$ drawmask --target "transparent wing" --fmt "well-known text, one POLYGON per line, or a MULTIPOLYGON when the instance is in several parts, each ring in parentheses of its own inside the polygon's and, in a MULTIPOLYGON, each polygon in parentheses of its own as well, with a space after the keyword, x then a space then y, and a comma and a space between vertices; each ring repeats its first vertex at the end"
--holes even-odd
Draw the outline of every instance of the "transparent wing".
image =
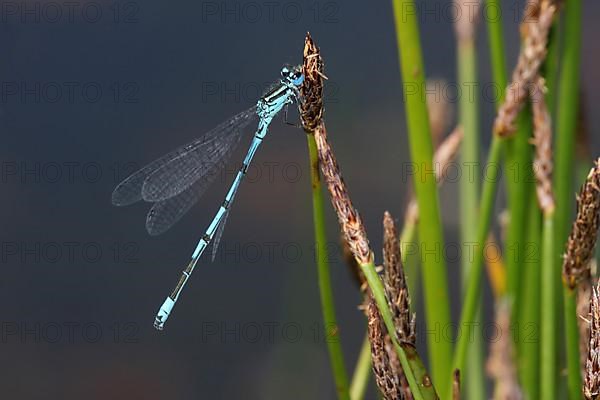
POLYGON ((244 128, 257 119, 256 107, 254 106, 238 114, 214 128, 201 137, 171 152, 147 165, 127 178, 116 187, 112 194, 112 204, 119 206, 123 206, 131 204, 143 199, 147 201, 156 202, 165 200, 181 193, 199 180, 204 183, 198 186, 198 191, 203 192, 217 176, 215 170, 223 166, 239 141, 244 128))
POLYGON ((153 236, 160 235, 166 231, 182 218, 199 199, 205 191, 203 180, 199 180, 193 185, 177 195, 165 200, 161 201, 155 203, 147 214, 146 223, 146 228, 149 234, 153 236))

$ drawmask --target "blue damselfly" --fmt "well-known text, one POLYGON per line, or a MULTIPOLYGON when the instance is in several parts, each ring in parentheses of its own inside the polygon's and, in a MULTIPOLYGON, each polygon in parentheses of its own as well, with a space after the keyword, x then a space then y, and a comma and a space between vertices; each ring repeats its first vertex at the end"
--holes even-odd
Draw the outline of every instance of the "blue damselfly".
POLYGON ((175 288, 161 306, 156 316, 154 326, 161 331, 164 325, 199 259, 210 243, 213 242, 212 258, 214 259, 230 208, 242 180, 259 146, 266 135, 272 119, 285 107, 299 100, 299 89, 304 80, 300 66, 282 68, 280 80, 253 107, 236 115, 192 142, 177 149, 158 159, 131 175, 117 186, 112 195, 112 203, 119 206, 129 205, 140 200, 154 203, 147 216, 146 227, 150 235, 157 235, 166 231, 182 217, 198 200, 215 178, 214 169, 222 168, 239 141, 245 128, 258 118, 258 124, 255 134, 241 166, 223 202, 206 231, 199 241, 175 288))

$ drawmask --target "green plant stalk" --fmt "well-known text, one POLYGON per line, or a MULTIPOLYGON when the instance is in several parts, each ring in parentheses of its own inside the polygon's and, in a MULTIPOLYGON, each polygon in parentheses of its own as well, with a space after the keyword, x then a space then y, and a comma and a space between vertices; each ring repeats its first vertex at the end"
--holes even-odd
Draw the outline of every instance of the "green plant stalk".
POLYGON ((558 75, 560 50, 561 24, 560 18, 556 18, 552 26, 549 34, 547 55, 543 65, 542 75, 545 79, 547 91, 545 95, 546 102, 550 115, 554 117, 556 109, 556 87, 558 75))
MULTIPOLYGON (((419 33, 414 4, 412 0, 393 0, 395 25, 401 69, 404 86, 405 103, 411 156, 412 161, 423 174, 415 175, 414 183, 420 216, 418 231, 421 244, 421 253, 434 252, 422 257, 422 271, 427 325, 431 330, 449 326, 450 321, 450 311, 446 267, 442 252, 444 241, 438 200, 437 185, 432 163, 433 149, 427 107, 424 94, 425 85, 424 70, 419 33)), ((445 388, 449 383, 452 346, 450 340, 436 340, 435 335, 427 335, 433 381, 440 385, 441 392, 445 394, 445 388)))
POLYGON ((572 290, 565 286, 563 290, 566 344, 567 350, 567 378, 569 399, 577 399, 581 398, 582 382, 580 364, 580 353, 574 349, 579 350, 579 334, 578 325, 577 302, 577 290, 572 290))
POLYGON ((313 216, 318 274, 319 285, 324 325, 327 334, 326 339, 333 374, 339 399, 350 400, 347 374, 345 368, 344 359, 338 332, 333 295, 330 278, 328 255, 321 181, 319 171, 319 165, 318 154, 314 135, 307 134, 309 152, 312 190, 313 216), (335 331, 334 336, 330 338, 328 333, 331 328, 335 331))
MULTIPOLYGON (((461 235, 463 243, 473 243, 478 236, 476 231, 480 175, 479 170, 479 150, 478 97, 473 93, 474 97, 461 95, 459 105, 460 113, 459 120, 463 130, 463 138, 460 152, 462 165, 469 173, 462 176, 460 180, 460 199, 461 235)), ((459 86, 462 87, 477 80, 475 47, 473 41, 459 43, 458 69, 459 73, 459 86)), ((462 270, 463 282, 467 276, 470 265, 468 258, 464 257, 462 261, 462 270)))
POLYGON ((363 400, 369 383, 369 379, 371 375, 371 349, 368 335, 366 335, 363 341, 350 386, 350 396, 351 400, 363 400))
MULTIPOLYGON (((483 185, 477 227, 477 237, 478 247, 474 255, 474 259, 469 274, 461 315, 459 327, 467 326, 475 318, 480 298, 480 282, 483 266, 483 245, 487 238, 491 222, 497 187, 497 179, 485 179, 483 185)), ((500 18, 486 18, 488 29, 489 45, 491 53, 492 72, 496 86, 503 88, 507 86, 507 77, 502 26, 500 18)), ((469 342, 468 335, 461 335, 458 339, 453 358, 453 369, 464 370, 469 342)), ((487 166, 498 167, 505 141, 494 134, 488 156, 487 166)), ((488 8, 497 10, 501 9, 499 0, 487 0, 488 8)), ((497 104, 501 103, 505 96, 504 91, 500 91, 497 104)), ((452 396, 451 390, 448 390, 448 399, 452 396)))
MULTIPOLYGON (((516 342, 521 343, 519 350, 519 371, 524 393, 526 399, 539 399, 539 359, 540 355, 539 336, 531 337, 530 332, 539 335, 540 317, 540 292, 541 288, 540 271, 540 258, 534 254, 534 257, 528 258, 523 265, 525 269, 524 274, 524 283, 521 287, 521 305, 523 310, 520 314, 516 342)), ((536 196, 532 192, 530 199, 529 223, 527 235, 527 242, 535 249, 541 249, 541 215, 536 196)))
POLYGON ((556 398, 557 386, 557 337, 556 332, 557 328, 556 291, 556 281, 560 276, 555 268, 554 225, 554 212, 548 212, 544 214, 542 241, 541 284, 541 326, 540 335, 541 355, 540 366, 541 398, 545 400, 552 400, 556 398))
MULTIPOLYGON (((473 262, 470 268, 466 291, 464 298, 459 327, 468 327, 470 323, 474 320, 478 308, 481 295, 481 278, 484 262, 484 247, 490 228, 496 194, 497 185, 499 178, 498 174, 494 177, 487 176, 483 184, 477 234, 477 247, 474 254, 473 262)), ((458 369, 464 371, 466 364, 466 357, 467 351, 470 341, 470 335, 463 334, 458 337, 452 364, 452 370, 458 369)), ((487 165, 492 166, 498 171, 504 140, 494 134, 489 154, 487 165)), ((452 395, 451 388, 446 391, 448 394, 447 398, 451 398, 452 395)), ((447 381, 451 381, 450 376, 447 381)))
POLYGON ((374 261, 366 264, 359 264, 365 276, 374 299, 380 312, 400 360, 401 365, 410 387, 414 400, 434 399, 438 399, 435 389, 418 355, 414 353, 409 357, 406 352, 411 347, 404 347, 399 343, 395 333, 395 327, 392 316, 387 303, 383 285, 375 269, 374 261))
MULTIPOLYGON (((504 89, 508 83, 505 54, 502 22, 501 18, 485 18, 487 23, 492 70, 493 79, 496 87, 504 89)), ((486 0, 487 8, 491 10, 500 10, 502 9, 500 0, 486 0)), ((504 90, 500 90, 498 104, 504 100, 505 94, 504 90)))
POLYGON ((506 261, 507 273, 507 292, 511 306, 511 321, 517 321, 520 308, 519 291, 519 285, 522 279, 522 265, 525 255, 525 238, 527 215, 529 201, 528 200, 529 190, 534 184, 531 153, 532 147, 529 141, 531 134, 531 107, 525 107, 518 117, 517 124, 517 131, 514 137, 507 140, 506 162, 508 171, 506 181, 509 200, 508 202, 510 217, 507 233, 506 245, 507 251, 506 261))
MULTIPOLYGON (((556 129, 554 183, 556 202, 556 241, 562 246, 567 241, 569 225, 574 207, 573 202, 574 155, 575 133, 577 126, 577 116, 579 105, 581 30, 581 0, 566 0, 564 4, 564 27, 565 41, 568 45, 564 48, 561 74, 558 86, 560 105, 557 109, 556 129)), ((559 252, 556 257, 556 262, 562 265, 562 260, 559 252)))
MULTIPOLYGON (((569 233, 569 224, 571 220, 573 209, 573 192, 575 136, 579 106, 581 48, 581 27, 582 9, 581 0, 566 0, 563 5, 564 13, 564 41, 565 45, 562 54, 562 62, 561 73, 558 84, 558 96, 560 103, 556 111, 555 167, 554 172, 554 184, 556 203, 556 210, 555 231, 557 247, 563 249, 569 233)), ((567 291, 563 290, 566 330, 566 344, 569 394, 572 399, 581 398, 581 391, 575 390, 577 385, 581 389, 581 376, 574 371, 579 369, 579 350, 575 335, 577 331, 576 322, 573 317, 573 297, 567 291)), ((562 264, 561 252, 556 252, 554 260, 557 272, 562 264)))
MULTIPOLYGON (((460 181, 460 199, 461 237, 462 243, 474 243, 478 237, 476 231, 480 175, 479 170, 479 146, 478 97, 475 92, 467 96, 461 96, 459 105, 460 115, 459 120, 464 133, 461 149, 461 162, 463 169, 469 171, 469 175, 464 175, 460 181)), ((467 370, 463 377, 466 384, 464 390, 467 398, 474 399, 481 399, 485 398, 483 358, 483 344, 482 335, 476 334, 473 339, 473 351, 469 352, 469 360, 467 370)), ((460 87, 466 87, 470 84, 477 81, 477 68, 475 44, 473 39, 458 39, 458 74, 460 87)), ((461 261, 462 273, 463 293, 470 266, 468 257, 463 257, 461 261)), ((480 321, 480 310, 475 318, 480 321)))
MULTIPOLYGON (((506 161, 508 165, 508 171, 513 170, 513 178, 518 174, 519 179, 507 179, 507 187, 511 219, 509 225, 507 233, 507 253, 505 258, 507 281, 507 294, 510 300, 512 310, 518 309, 518 291, 520 275, 519 262, 524 257, 522 252, 525 212, 527 202, 522 200, 523 186, 519 187, 518 183, 525 184, 523 172, 527 163, 527 157, 524 152, 526 147, 529 147, 528 138, 529 129, 523 129, 522 116, 518 117, 515 138, 507 140, 506 149, 506 161)), ((498 95, 497 107, 503 102, 506 96, 504 89, 508 86, 508 77, 506 67, 506 60, 504 48, 504 35, 502 27, 501 13, 497 18, 484 18, 487 22, 492 68, 492 73, 496 87, 502 88, 498 95)), ((502 8, 499 0, 486 0, 488 9, 493 10, 501 10, 502 8)), ((516 314, 511 311, 511 318, 515 321, 516 314)))

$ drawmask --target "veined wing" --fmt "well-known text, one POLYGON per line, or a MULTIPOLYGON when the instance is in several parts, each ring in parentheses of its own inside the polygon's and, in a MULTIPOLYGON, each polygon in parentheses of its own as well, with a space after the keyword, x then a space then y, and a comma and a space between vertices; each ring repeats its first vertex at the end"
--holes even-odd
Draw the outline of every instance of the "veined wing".
POLYGON ((172 160, 151 173, 145 181, 142 187, 142 198, 146 201, 156 202, 165 200, 180 193, 199 180, 206 181, 205 188, 214 180, 217 173, 223 169, 228 158, 239 142, 243 129, 256 119, 256 113, 253 108, 250 113, 244 112, 233 117, 219 126, 220 134, 211 134, 203 144, 201 148, 196 148, 182 153, 172 160))
POLYGON ((204 181, 198 179, 198 181, 177 195, 162 201, 156 202, 147 214, 146 223, 146 228, 149 234, 153 236, 160 235, 166 231, 182 218, 199 199, 205 191, 204 185, 204 181))
POLYGON ((123 206, 131 204, 143 199, 147 201, 157 202, 175 196, 191 186, 195 182, 199 180, 203 183, 196 188, 200 193, 199 197, 214 180, 216 176, 215 169, 223 165, 238 143, 244 129, 252 122, 256 120, 256 105, 229 119, 197 139, 167 154, 134 173, 119 184, 112 193, 112 204, 119 206, 123 206), (144 187, 147 181, 151 182, 148 187, 148 197, 144 196, 144 187), (166 169, 170 174, 160 171, 172 163, 176 163, 166 169), (183 164, 189 166, 192 171, 182 169, 183 164), (164 189, 170 185, 174 187, 171 189, 164 189), (156 174, 155 178, 149 179, 156 174))

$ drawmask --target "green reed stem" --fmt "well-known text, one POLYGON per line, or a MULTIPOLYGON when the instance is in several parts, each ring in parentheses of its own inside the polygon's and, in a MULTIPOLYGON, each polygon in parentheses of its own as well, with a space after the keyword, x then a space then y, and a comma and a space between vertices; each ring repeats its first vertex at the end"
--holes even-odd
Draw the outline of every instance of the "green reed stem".
MULTIPOLYGON (((517 194, 523 194, 514 184, 524 180, 522 170, 527 162, 514 157, 515 151, 513 142, 516 139, 508 139, 506 146, 506 161, 508 165, 507 172, 513 172, 513 177, 520 176, 520 179, 507 179, 507 185, 511 218, 507 233, 507 250, 505 259, 507 280, 507 293, 509 297, 512 311, 518 296, 518 263, 522 258, 521 250, 523 238, 520 234, 523 230, 519 231, 518 229, 524 217, 525 201, 519 201, 517 194), (522 220, 513 223, 518 217, 522 220)), ((501 14, 499 13, 494 17, 485 18, 487 24, 493 75, 495 87, 499 88, 497 106, 503 102, 506 95, 505 89, 508 85, 508 76, 506 66, 506 58, 504 48, 504 36, 501 14)), ((498 11, 502 9, 500 0, 486 0, 488 9, 498 11)), ((522 124, 519 117, 515 137, 525 137, 521 128, 522 124)), ((516 316, 511 312, 511 318, 516 316)))
MULTIPOLYGON (((500 89, 499 95, 500 97, 498 103, 504 100, 505 95, 504 90, 508 83, 506 64, 501 13, 499 16, 484 18, 487 23, 489 42, 492 70, 492 74, 494 81, 496 87, 500 89)), ((499 0, 486 0, 488 10, 501 10, 502 8, 499 0)))
POLYGON ((556 107, 556 88, 559 69, 559 61, 561 46, 561 22, 560 18, 556 18, 549 33, 547 55, 542 68, 542 76, 544 77, 547 90, 545 97, 547 106, 550 114, 553 120, 555 115, 556 107))
MULTIPOLYGON (((461 163, 464 171, 468 168, 469 174, 463 176, 460 182, 460 221, 461 239, 463 246, 468 243, 474 243, 477 238, 477 222, 480 175, 479 152, 479 107, 477 94, 475 90, 470 96, 461 96, 459 106, 459 122, 463 129, 463 139, 461 147, 461 163)), ((483 344, 482 335, 476 334, 473 339, 473 351, 469 352, 469 360, 466 373, 461 377, 465 383, 463 391, 470 399, 485 399, 485 386, 483 362, 483 344)), ((464 38, 458 37, 458 71, 459 87, 464 88, 477 81, 477 64, 474 38, 464 38)), ((461 261, 463 291, 469 273, 470 263, 468 257, 463 257, 461 261)), ((476 315, 477 322, 481 319, 479 311, 476 315)))
MULTIPOLYGON (((478 245, 469 273, 460 320, 459 327, 466 327, 475 319, 480 299, 480 290, 484 256, 483 251, 491 223, 499 174, 492 178, 487 176, 483 183, 477 226, 477 241, 478 245)), ((505 63, 504 45, 501 18, 486 18, 489 34, 489 46, 491 51, 492 71, 496 87, 503 88, 507 87, 507 77, 505 63)), ((452 369, 458 369, 464 371, 466 363, 466 358, 469 342, 469 335, 463 335, 458 338, 453 358, 452 369)), ((504 140, 494 134, 488 155, 487 166, 498 170, 504 144, 504 140)), ((489 8, 497 10, 501 9, 499 0, 487 0, 489 8)), ((503 100, 505 95, 504 91, 500 91, 499 95, 498 104, 503 100)), ((448 393, 448 398, 452 398, 450 389, 448 393)))
MULTIPOLYGON (((460 96, 459 113, 459 122, 463 130, 463 138, 460 152, 463 169, 468 168, 469 174, 464 176, 460 180, 460 204, 461 226, 461 236, 463 243, 473 243, 477 237, 477 217, 480 177, 479 150, 480 142, 479 137, 478 108, 478 96, 474 92, 472 96, 460 96)), ((464 87, 477 81, 477 71, 474 41, 461 42, 458 48, 459 54, 458 61, 459 87, 464 87)), ((463 271, 463 280, 467 277, 470 264, 467 256, 461 259, 463 271)))
MULTIPOLYGON (((569 233, 569 223, 573 212, 574 174, 574 155, 579 103, 581 51, 581 25, 582 9, 581 0, 565 0, 564 5, 564 47, 562 55, 562 62, 561 73, 558 84, 558 98, 561 102, 557 105, 556 116, 556 130, 554 184, 556 200, 556 213, 555 230, 557 249, 563 250, 569 233)), ((563 290, 566 330, 566 341, 569 397, 572 399, 581 398, 581 378, 580 374, 577 321, 575 317, 574 296, 567 290, 563 290)), ((557 272, 562 264, 561 251, 556 251, 553 256, 557 272)))
POLYGON ((527 215, 529 203, 528 197, 530 193, 530 189, 534 184, 532 164, 532 147, 529 141, 531 137, 531 107, 525 107, 519 116, 517 122, 517 131, 513 137, 507 140, 507 147, 506 156, 508 204, 510 217, 508 226, 506 243, 507 293, 511 306, 511 321, 517 321, 520 309, 519 286, 522 279, 522 265, 525 255, 525 238, 527 215))
POLYGON ((363 400, 368 386, 371 373, 371 349, 368 335, 366 335, 363 341, 358 359, 355 367, 353 376, 350 387, 350 398, 353 400, 363 400))
POLYGON ((338 399, 350 400, 347 374, 345 367, 344 360, 336 317, 329 267, 329 258, 327 248, 322 188, 319 170, 318 154, 314 135, 307 134, 309 152, 312 190, 313 216, 318 275, 319 286, 324 323, 331 366, 335 381, 338 399))
MULTIPOLYGON (((422 270, 427 326, 431 329, 443 329, 450 324, 450 306, 448 293, 446 264, 443 255, 444 241, 439 206, 436 180, 432 163, 433 149, 427 107, 424 94, 425 88, 424 68, 415 6, 413 0, 393 0, 393 5, 396 33, 404 89, 405 105, 411 156, 412 161, 419 172, 413 178, 420 215, 418 226, 421 254, 428 254, 422 257, 422 270)), ((452 346, 450 340, 436 340, 436 335, 427 335, 432 377, 444 394, 451 377, 450 365, 452 354, 452 346)))
MULTIPOLYGON (((493 138, 487 163, 488 168, 490 171, 496 171, 496 176, 486 175, 483 185, 482 192, 481 203, 477 228, 477 246, 469 273, 459 326, 464 329, 469 326, 474 319, 478 308, 481 292, 481 278, 484 262, 484 247, 490 228, 496 194, 496 190, 499 177, 499 164, 501 157, 504 141, 499 137, 495 135, 493 138)), ((452 370, 458 369, 464 371, 466 364, 466 358, 468 346, 471 341, 469 335, 463 334, 458 337, 452 365, 452 370)), ((451 398, 451 390, 447 390, 448 396, 447 398, 451 398)), ((451 381, 448 377, 447 382, 451 381)))
POLYGON ((527 242, 534 250, 533 256, 524 260, 524 282, 521 286, 521 303, 522 311, 519 317, 519 324, 516 331, 518 336, 514 340, 520 344, 518 358, 520 379, 526 399, 539 399, 539 365, 540 350, 539 339, 540 313, 540 298, 539 294, 541 289, 540 270, 541 261, 536 249, 541 249, 541 214, 536 196, 533 192, 530 196, 530 207, 528 221, 527 242))
POLYGON ((557 328, 556 285, 556 281, 560 275, 557 274, 555 258, 556 249, 554 245, 554 216, 552 211, 544 214, 542 241, 541 284, 541 324, 540 337, 541 353, 540 366, 541 398, 545 400, 552 400, 556 398, 557 386, 557 337, 556 332, 557 328))

